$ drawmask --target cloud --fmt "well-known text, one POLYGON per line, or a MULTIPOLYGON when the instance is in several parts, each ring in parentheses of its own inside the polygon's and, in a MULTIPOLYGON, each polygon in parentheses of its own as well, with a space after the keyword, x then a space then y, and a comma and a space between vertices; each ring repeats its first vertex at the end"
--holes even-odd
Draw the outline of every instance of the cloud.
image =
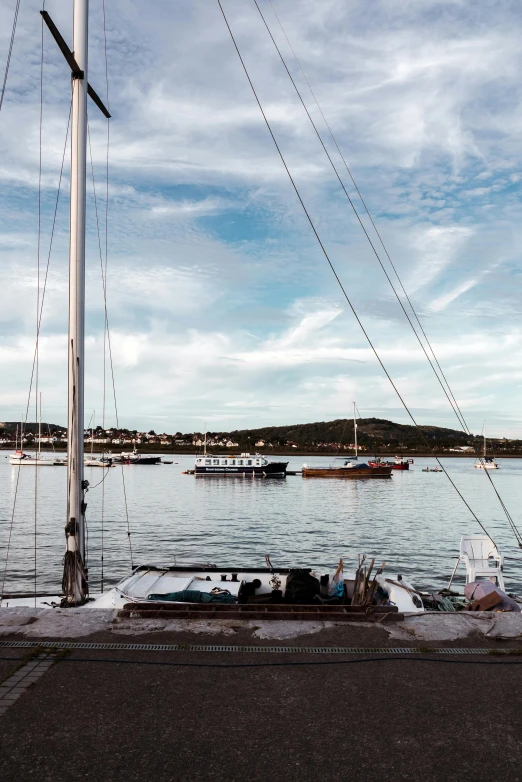
MULTIPOLYGON (((122 397, 122 414, 130 425, 163 414, 172 429, 191 428, 198 416, 238 425, 319 419, 344 414, 351 397, 376 413, 396 410, 396 402, 335 281, 300 206, 257 107, 216 4, 195 0, 153 3, 145 16, 137 0, 115 0, 107 9, 111 123, 109 164, 108 243, 108 300, 116 374, 122 397)), ((407 291, 466 411, 514 430, 521 382, 514 357, 520 349, 522 211, 520 204, 522 162, 519 141, 522 63, 516 9, 509 1, 479 7, 468 0, 390 3, 376 0, 369 17, 365 2, 277 0, 276 8, 375 220, 407 291)), ((39 4, 29 0, 22 5, 0 130, 0 285, 4 296, 0 316, 0 419, 17 418, 23 408, 32 357, 37 288, 38 183, 41 178, 41 287, 47 255, 70 102, 70 76, 51 36, 45 35, 42 174, 39 178, 39 4)), ((253 81, 292 174, 347 293, 408 402, 426 416, 425 423, 447 422, 443 396, 318 143, 253 4, 227 0, 225 8, 253 81)), ((41 371, 46 396, 60 422, 65 419, 68 222, 68 157, 67 153, 44 308, 41 371)), ((89 181, 87 260, 88 405, 100 409, 104 324, 99 244, 105 254, 105 121, 91 104, 89 118, 99 224, 89 181)), ((363 208, 266 1, 262 8, 357 207, 363 208)), ((105 70, 101 6, 91 5, 90 81, 104 98, 105 70)), ((49 0, 46 6, 68 42, 71 38, 70 6, 49 0)), ((7 0, 0 0, 0 52, 7 52, 13 10, 7 0)), ((402 298, 402 292, 367 218, 363 219, 402 298)))

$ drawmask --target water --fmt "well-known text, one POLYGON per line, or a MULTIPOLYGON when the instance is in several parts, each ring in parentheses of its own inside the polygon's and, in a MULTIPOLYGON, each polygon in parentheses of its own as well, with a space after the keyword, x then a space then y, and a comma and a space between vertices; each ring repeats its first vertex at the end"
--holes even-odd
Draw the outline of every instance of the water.
MULTIPOLYGON (((194 457, 171 455, 174 465, 116 467, 109 470, 101 486, 104 471, 98 468, 85 468, 91 487, 87 495, 90 592, 98 592, 101 584, 102 507, 104 503, 103 538, 105 588, 130 572, 130 556, 122 477, 125 481, 134 564, 185 559, 211 562, 221 565, 264 566, 264 553, 270 553, 274 565, 301 565, 333 570, 341 555, 351 568, 359 552, 386 562, 386 573, 402 573, 419 588, 439 588, 446 585, 457 555, 460 536, 481 531, 443 473, 422 473, 422 467, 434 461, 419 458, 408 472, 395 471, 391 480, 349 481, 292 477, 280 480, 229 478, 197 478, 181 473, 193 465, 194 457)), ((4 592, 35 590, 35 467, 10 467, 6 452, 0 452, 0 587, 3 577, 18 471, 20 472, 4 592)), ((56 591, 60 587, 64 546, 66 471, 62 466, 38 469, 38 507, 36 523, 36 591, 56 591)), ((445 459, 444 465, 506 557, 505 576, 507 589, 522 592, 522 555, 484 472, 474 469, 472 459, 445 459)), ((519 512, 522 498, 522 460, 504 459, 492 478, 508 508, 522 528, 519 512)), ((303 464, 326 464, 329 460, 319 457, 290 457, 289 469, 300 469, 303 464)))

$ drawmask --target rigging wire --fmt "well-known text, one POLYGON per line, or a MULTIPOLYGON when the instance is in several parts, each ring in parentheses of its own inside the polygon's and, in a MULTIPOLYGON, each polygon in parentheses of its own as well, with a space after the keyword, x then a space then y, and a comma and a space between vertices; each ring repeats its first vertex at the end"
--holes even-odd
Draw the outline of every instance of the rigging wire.
MULTIPOLYGON (((298 65, 327 128, 381 244, 405 297, 430 350, 436 365, 442 376, 442 380, 400 298, 368 233, 352 200, 349 195, 306 105, 260 8, 257 0, 253 0, 276 50, 318 138, 357 219, 405 315, 447 399, 464 431, 471 436, 473 436, 433 349, 411 300, 406 291, 401 279, 374 221, 322 110, 315 94, 274 8, 271 0, 268 1, 298 65)), ((516 538, 518 544, 522 549, 522 535, 517 528, 511 515, 500 495, 488 471, 484 469, 488 479, 516 538)), ((479 456, 480 463, 484 465, 483 458, 479 456)))
MULTIPOLYGON (((71 120, 72 104, 71 100, 63 151, 55 205, 45 273, 43 283, 40 310, 38 320, 38 336, 40 331, 47 285, 54 236, 62 182, 71 120)), ((2 580, 2 591, 0 595, 0 607, 2 603, 2 596, 5 590, 5 583, 7 574, 17 501, 21 466, 19 463, 17 471, 8 537, 6 549, 6 556, 2 580)), ((33 356, 33 360, 28 393, 24 417, 24 423, 27 424, 28 417, 35 371, 36 355, 36 344, 33 356)))
MULTIPOLYGON (((38 199, 37 261, 36 321, 35 360, 35 406, 36 422, 41 421, 41 397, 40 401, 40 419, 38 415, 39 389, 39 344, 40 330, 39 326, 40 298, 41 237, 42 209, 42 151, 43 121, 43 87, 44 65, 44 22, 42 16, 41 23, 40 81, 39 139, 38 199)), ((37 463, 35 467, 34 486, 34 579, 35 607, 36 605, 37 581, 37 530, 38 508, 38 484, 39 472, 37 463)), ((41 426, 38 426, 39 439, 36 459, 39 459, 41 443, 41 426)))
MULTIPOLYGON (((104 269, 99 218, 97 200, 91 141, 89 122, 87 124, 88 142, 92 177, 95 212, 100 260, 100 265, 102 280, 104 307, 104 317, 106 328, 112 384, 116 423, 118 430, 120 429, 119 420, 112 351, 109 322, 108 317, 106 280, 104 269)), ((122 481, 127 529, 127 534, 131 565, 133 569, 133 556, 130 525, 126 487, 123 464, 121 470, 122 481)))
MULTIPOLYGON (((220 9, 235 49, 267 128, 295 192, 309 224, 324 256, 337 282, 344 297, 378 362, 409 417, 419 432, 429 450, 433 452, 427 438, 408 407, 399 390, 385 366, 371 339, 354 307, 344 287, 332 261, 322 241, 283 155, 256 91, 230 26, 222 5, 221 0, 217 0, 220 9)), ((435 459, 459 496, 477 523, 488 537, 493 540, 488 532, 440 461, 439 457, 434 454, 435 459)))
MULTIPOLYGON (((104 272, 105 288, 107 283, 108 249, 108 216, 109 194, 109 159, 110 137, 110 117, 107 121, 106 162, 106 172, 105 183, 106 187, 105 198, 105 263, 104 272)), ((106 88, 106 105, 110 114, 109 95, 108 61, 107 48, 106 13, 105 0, 102 0, 104 47, 105 78, 106 88)), ((105 431, 106 397, 106 357, 107 335, 107 320, 104 315, 103 348, 103 400, 102 423, 103 428, 105 431)), ((102 485, 101 516, 101 592, 104 593, 104 528, 105 506, 105 485, 103 481, 102 485)))
POLYGON ((296 92, 321 145, 351 207, 382 269, 393 292, 429 363, 461 426, 466 429, 466 424, 444 386, 422 341, 419 336, 413 323, 388 273, 385 268, 377 250, 368 233, 353 201, 348 192, 336 167, 328 151, 320 133, 307 107, 299 89, 275 40, 257 1, 254 0, 255 5, 289 78, 296 92))
POLYGON ((374 230, 393 270, 401 288, 422 333, 455 406, 454 410, 457 414, 457 418, 468 434, 471 434, 457 401, 453 394, 449 383, 441 367, 431 344, 423 327, 416 311, 405 289, 401 279, 384 242, 358 186, 319 103, 314 91, 308 79, 271 0, 268 0, 275 17, 304 79, 342 161, 374 230))
POLYGON ((1 93, 0 94, 0 111, 1 111, 3 103, 7 81, 11 59, 14 43, 16 31, 17 22, 19 10, 21 0, 17 0, 15 10, 13 24, 5 70, 1 93))

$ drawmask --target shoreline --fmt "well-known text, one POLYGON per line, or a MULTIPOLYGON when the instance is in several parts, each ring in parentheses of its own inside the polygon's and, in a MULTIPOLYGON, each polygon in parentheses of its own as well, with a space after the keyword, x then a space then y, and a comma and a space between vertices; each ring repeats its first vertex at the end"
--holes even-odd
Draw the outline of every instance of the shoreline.
MULTIPOLYGON (((386 452, 365 452, 359 455, 359 459, 363 461, 373 457, 392 459, 396 456, 403 458, 444 458, 471 459, 476 460, 481 454, 437 452, 410 452, 388 451, 386 452)), ((326 451, 295 449, 291 453, 283 449, 262 449, 249 452, 254 453, 261 452, 267 459, 273 456, 296 457, 316 456, 327 458, 348 458, 354 455, 350 452, 326 451)), ((178 449, 172 446, 161 448, 151 447, 141 444, 136 448, 140 453, 153 455, 166 454, 195 457, 203 455, 200 450, 192 451, 185 448, 178 449)), ((98 445, 92 449, 93 453, 106 453, 111 452, 118 456, 122 451, 130 450, 129 446, 115 446, 104 448, 98 445)), ((208 456, 218 455, 236 456, 242 452, 240 449, 207 448, 208 456)), ((54 448, 48 445, 41 446, 41 453, 51 454, 55 451, 64 454, 67 450, 66 446, 59 444, 55 444, 54 448)), ((488 458, 503 459, 522 459, 522 452, 517 453, 495 454, 488 454, 488 458)), ((1 444, 0 451, 14 452, 15 448, 8 445, 1 444)), ((24 450, 28 453, 38 451, 33 445, 25 446, 24 450)), ((91 451, 90 447, 85 449, 86 457, 91 451)))

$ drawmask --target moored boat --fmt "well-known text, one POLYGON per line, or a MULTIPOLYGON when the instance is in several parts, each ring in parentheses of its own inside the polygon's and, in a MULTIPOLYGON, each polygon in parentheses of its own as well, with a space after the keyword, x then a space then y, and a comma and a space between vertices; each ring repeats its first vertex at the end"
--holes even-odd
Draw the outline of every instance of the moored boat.
POLYGON ((342 466, 309 467, 303 464, 302 473, 303 477, 316 477, 356 479, 361 478, 365 479, 382 478, 387 478, 391 477, 392 471, 392 466, 383 464, 379 464, 375 466, 365 463, 358 463, 351 459, 347 459, 342 466))
POLYGON ((9 462, 11 465, 42 466, 55 466, 64 464, 64 460, 54 459, 47 459, 38 453, 33 457, 20 450, 17 450, 14 455, 9 455, 9 462))
POLYGON ((487 447, 486 432, 486 422, 484 422, 483 431, 483 454, 481 458, 478 458, 474 465, 475 469, 492 470, 500 469, 500 465, 496 461, 494 457, 490 457, 486 456, 487 447))
POLYGON ((145 456, 141 454, 135 449, 131 452, 122 452, 119 460, 118 461, 125 464, 130 464, 153 465, 161 463, 161 456, 145 456))
POLYGON ((281 478, 286 476, 288 462, 270 462, 267 458, 260 454, 241 453, 240 455, 212 455, 204 454, 196 458, 194 472, 195 476, 223 476, 256 477, 276 477, 281 478))

